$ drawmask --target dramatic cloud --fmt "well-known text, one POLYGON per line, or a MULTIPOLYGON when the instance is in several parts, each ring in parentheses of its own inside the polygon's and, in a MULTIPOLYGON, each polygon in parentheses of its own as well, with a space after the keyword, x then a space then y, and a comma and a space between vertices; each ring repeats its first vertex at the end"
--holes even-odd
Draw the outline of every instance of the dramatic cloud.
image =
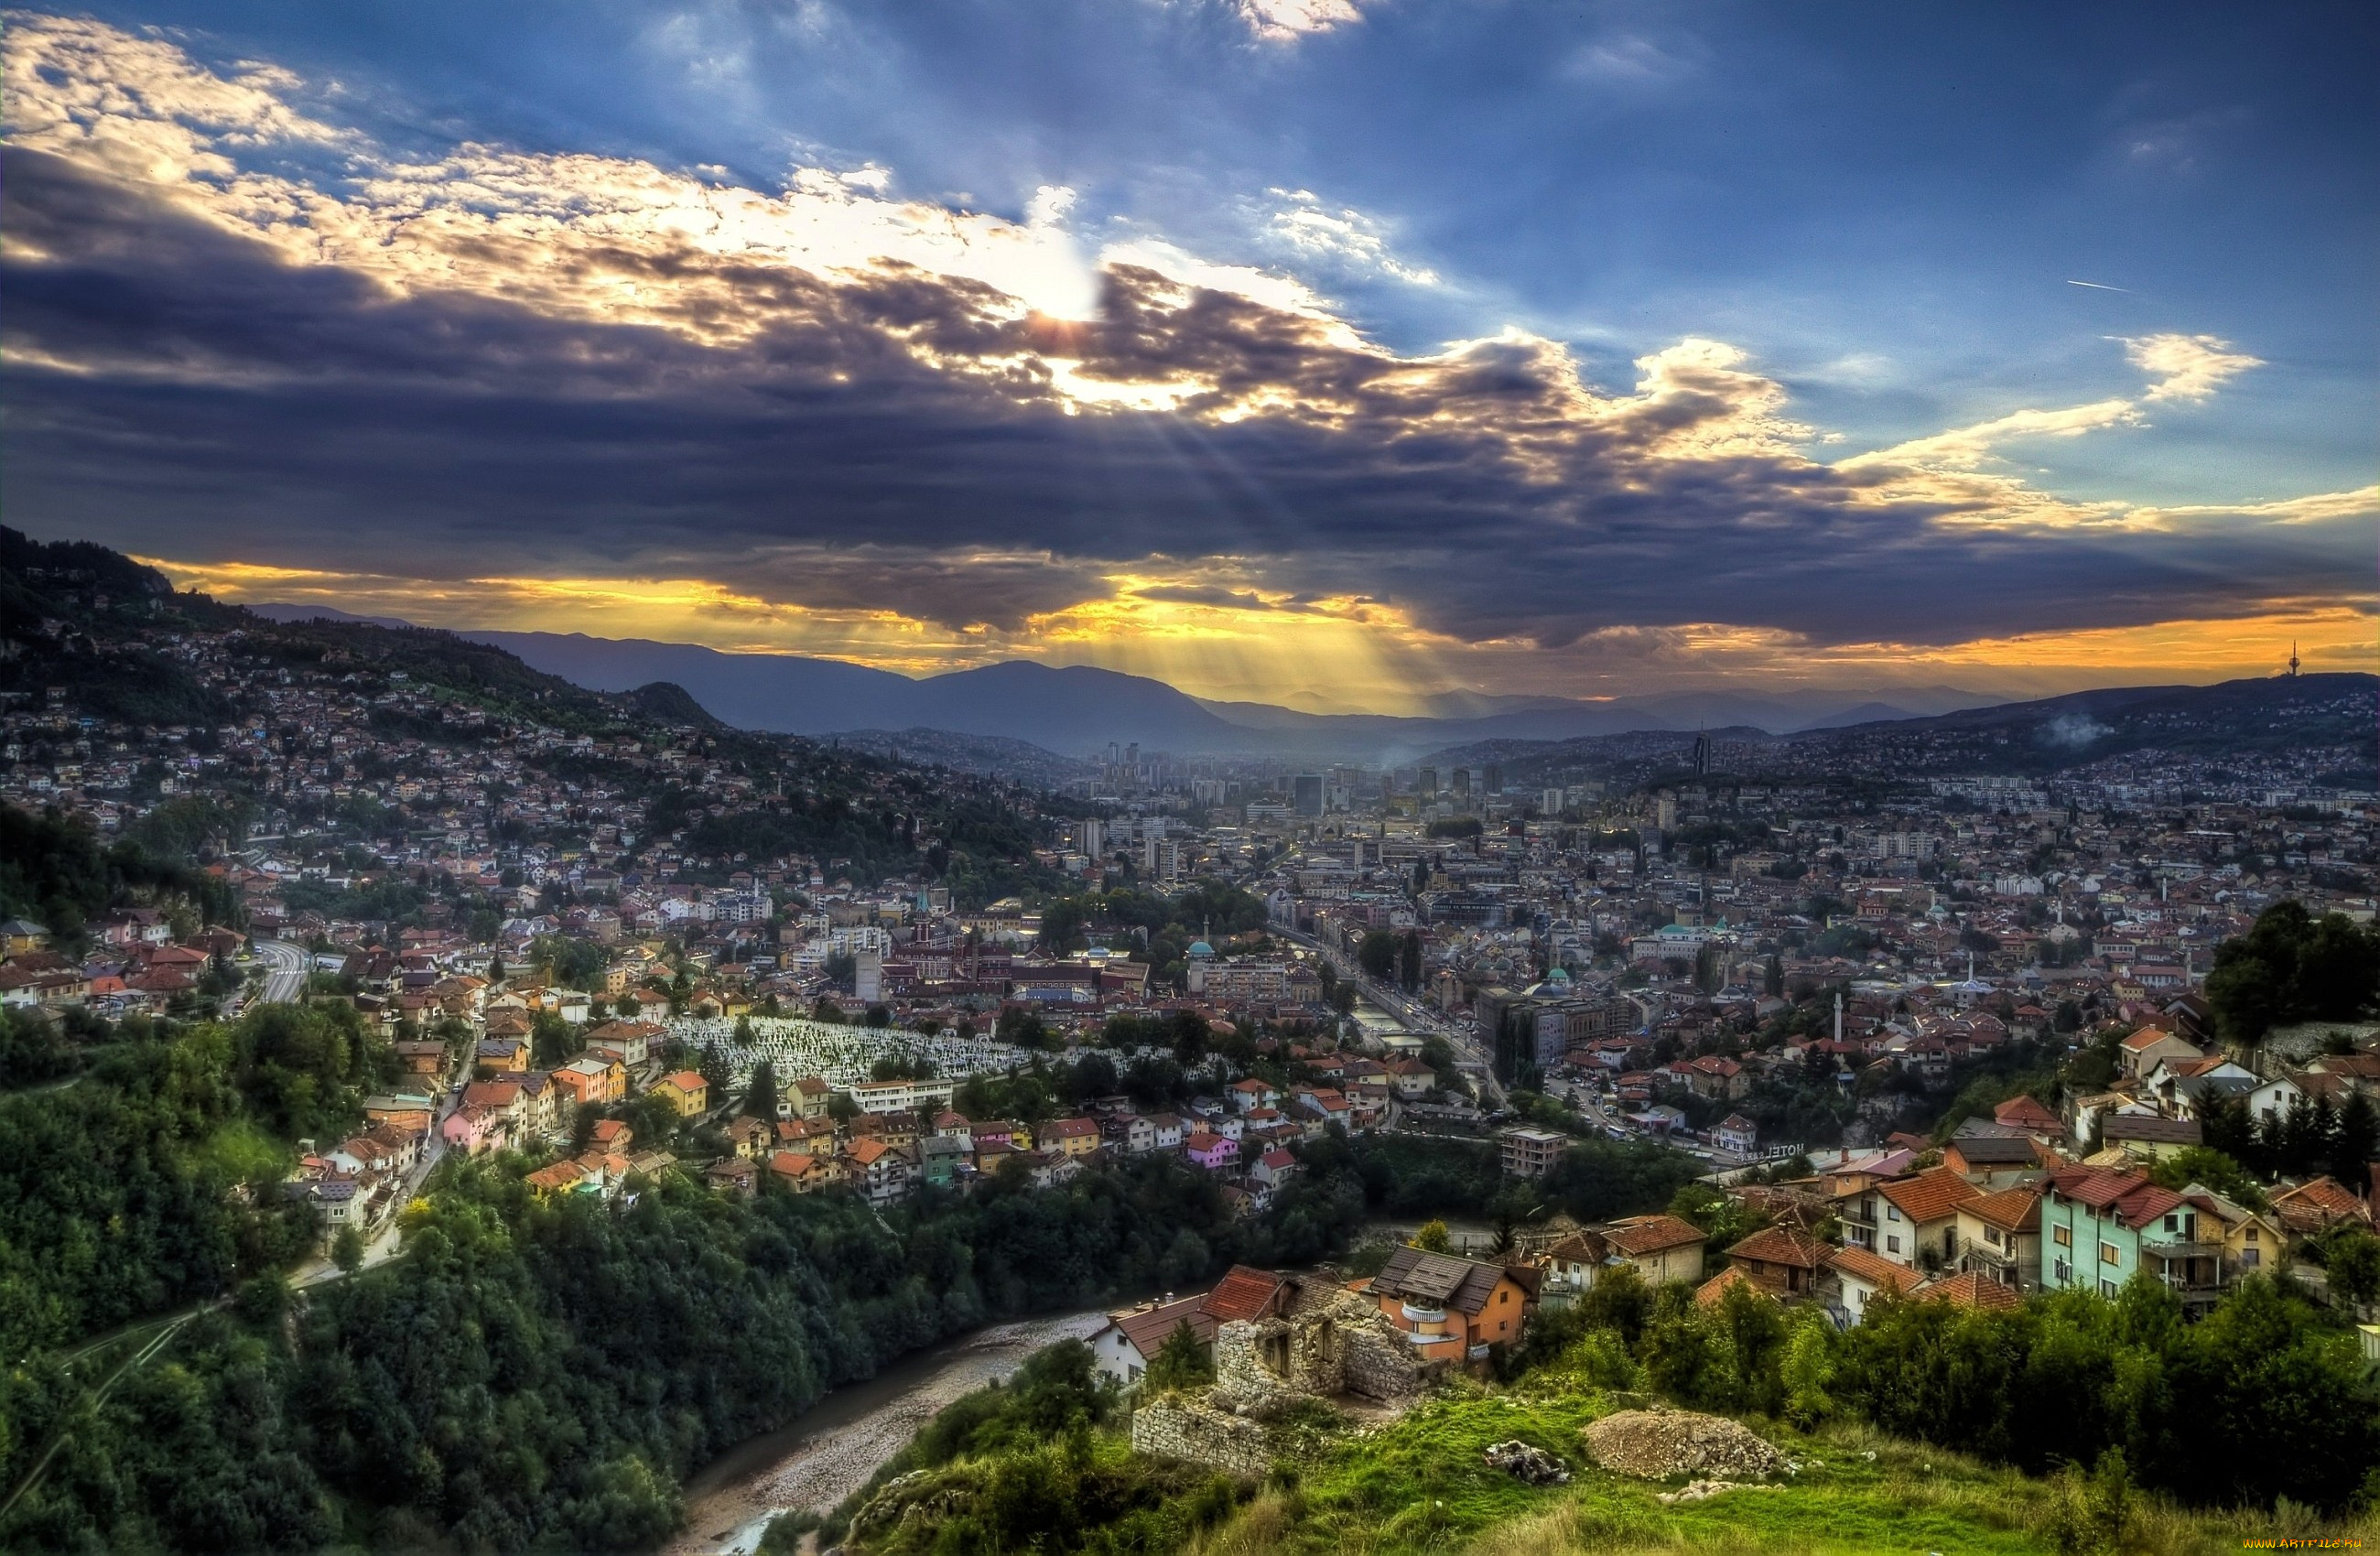
POLYGON ((1323 258, 1356 270, 1375 272, 1417 286, 1436 286, 1440 278, 1427 267, 1409 265, 1392 256, 1378 223, 1353 208, 1328 209, 1311 191, 1273 189, 1268 192, 1281 202, 1269 214, 1269 229, 1300 255, 1323 258))
MULTIPOLYGON (((6 38, 10 138, 0 235, 11 457, 0 472, 14 521, 124 543, 240 598, 295 597, 407 615, 409 586, 449 622, 559 626, 829 651, 921 667, 1017 653, 1087 658, 1232 687, 1308 663, 1334 686, 1442 685, 1488 662, 1534 675, 1644 663, 1742 664, 2156 623, 2353 598, 2374 504, 2370 492, 2191 508, 2067 500, 1994 463, 2006 444, 2137 428, 2152 402, 2201 402, 2255 360, 2206 335, 2155 334, 2124 342, 2146 390, 2064 409, 2024 409, 1829 464, 1778 382, 1734 345, 1694 336, 1642 356, 1626 392, 1598 386, 1565 345, 1517 329, 1405 354, 1367 336, 1296 276, 1193 256, 1151 237, 1099 249, 1071 227, 1073 191, 1044 185, 1017 221, 892 196, 892 175, 802 169, 775 192, 630 159, 470 145, 404 158, 322 118, 300 81, 263 65, 212 73, 172 44, 83 22, 18 17, 6 38)), ((1280 195, 1273 231, 1291 250, 1424 285, 1435 277, 1393 259, 1379 224, 1302 192, 1280 195)), ((1352 6, 1268 7, 1320 25, 1352 6)))
POLYGON ((2143 397, 2152 402, 2165 400, 2204 401, 2230 378, 2264 364, 2258 358, 2230 351, 2228 342, 2205 334, 2194 335, 2168 333, 2124 340, 2128 358, 2135 365, 2156 380, 2143 397))
POLYGON ((1362 19, 1354 0, 1236 0, 1238 12, 1257 37, 1272 43, 1288 43, 1362 19))

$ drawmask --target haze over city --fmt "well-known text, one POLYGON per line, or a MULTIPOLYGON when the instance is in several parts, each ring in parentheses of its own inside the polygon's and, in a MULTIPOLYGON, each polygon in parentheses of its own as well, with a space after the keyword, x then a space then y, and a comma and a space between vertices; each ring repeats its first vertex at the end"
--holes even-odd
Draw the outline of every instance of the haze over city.
POLYGON ((2315 7, 2266 16, 2099 10, 1451 6, 1411 0, 1102 0, 1021 6, 280 6, 152 2, 8 17, 4 496, 12 524, 115 546, 223 601, 308 604, 453 628, 570 632, 840 658, 919 675, 1016 658, 1142 673, 1197 695, 1337 711, 1416 712, 1446 691, 1592 698, 1695 688, 1953 687, 1998 697, 2159 681, 2368 667, 2372 644, 2374 174, 2367 18, 2315 7))

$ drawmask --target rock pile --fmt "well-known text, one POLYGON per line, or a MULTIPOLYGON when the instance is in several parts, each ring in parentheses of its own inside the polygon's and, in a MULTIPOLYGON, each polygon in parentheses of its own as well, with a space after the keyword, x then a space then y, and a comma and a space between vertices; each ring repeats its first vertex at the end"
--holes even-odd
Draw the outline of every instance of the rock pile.
POLYGON ((1618 1412, 1590 1424, 1582 1432, 1587 1453, 1600 1467, 1621 1474, 1655 1479, 1682 1475, 1754 1479, 1785 1469, 1785 1459, 1774 1446, 1734 1421, 1722 1417, 1656 1408, 1618 1412))
POLYGON ((1489 1467, 1501 1471, 1527 1484, 1542 1486, 1567 1483, 1571 1475, 1559 1459, 1545 1451, 1518 1440, 1507 1440, 1488 1446, 1484 1452, 1484 1458, 1489 1467))

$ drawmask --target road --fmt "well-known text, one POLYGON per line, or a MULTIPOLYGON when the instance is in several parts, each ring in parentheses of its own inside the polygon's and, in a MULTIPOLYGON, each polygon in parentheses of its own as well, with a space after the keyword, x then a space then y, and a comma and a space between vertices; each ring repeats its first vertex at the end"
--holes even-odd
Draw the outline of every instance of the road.
POLYGON ((1274 929, 1281 935, 1323 954, 1340 979, 1353 983, 1363 996, 1404 1022, 1409 1028, 1445 1039, 1465 1068, 1480 1076, 1483 1103, 1490 1110, 1505 1109, 1510 1103, 1494 1072, 1492 1058, 1476 1043, 1475 1035, 1463 1024, 1451 1021, 1419 999, 1374 982, 1354 959, 1304 933, 1276 925, 1274 929))
POLYGON ((258 959, 267 964, 267 974, 259 1003, 289 1003, 298 999, 304 990, 310 968, 310 959, 304 948, 280 940, 258 938, 251 941, 251 946, 258 959))

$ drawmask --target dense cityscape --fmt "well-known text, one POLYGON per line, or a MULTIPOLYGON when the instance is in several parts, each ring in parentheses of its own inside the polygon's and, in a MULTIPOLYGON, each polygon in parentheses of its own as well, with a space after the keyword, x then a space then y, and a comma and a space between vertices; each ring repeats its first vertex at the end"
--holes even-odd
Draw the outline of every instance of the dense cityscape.
POLYGON ((607 0, 574 6, 35 0, 0 30, 0 1556, 2192 1556, 2380 1542, 2380 660, 2374 660, 2380 10, 2326 0, 2276 6, 1511 6, 1463 0, 607 0))
MULTIPOLYGON (((2220 707, 2192 726, 2190 757, 2150 746, 2035 772, 1943 771, 1934 739, 1888 724, 1828 735, 1847 772, 1760 772, 1761 744, 1645 735, 1591 776, 1574 747, 1368 768, 1109 750, 1057 790, 722 726, 670 687, 594 697, 436 632, 263 619, 188 595, 109 553, 13 541, 15 685, 6 722, 6 1078, 33 1105, 90 1097, 224 1030, 246 1151, 224 1161, 220 1124, 188 1138, 185 1191, 229 1193, 216 1252, 196 1259, 164 1225, 110 1233, 103 1271, 62 1258, 61 1183, 18 1179, 9 1344, 134 1360, 226 1297, 284 1305, 396 1261, 462 1203, 581 1204, 614 1217, 654 1196, 909 1217, 911 1244, 1019 1199, 1066 1223, 1123 1184, 1198 1207, 1116 1263, 1043 1271, 923 1323, 926 1337, 1000 1313, 1188 1286, 1109 1313, 1072 1388, 1144 1398, 1123 1437, 1150 1459, 1260 1475, 1287 1399, 1406 1411, 1447 1377, 1495 1376, 1599 1321, 1776 1326, 1779 1366, 1803 1314, 1842 1337, 1913 1303, 2008 1316, 2037 1292, 2117 1299, 2137 1277, 2194 1317, 2277 1275, 2302 1294, 2311 1358, 2323 1314, 2367 1312, 2380 1281, 2369 1200, 2380 1142, 2373 791, 2356 749, 2318 741, 2371 686, 2270 683, 2243 739, 2220 707)), ((9 1461, 53 1519, 86 1472, 24 1456, 9 1461)), ((1664 1390, 1682 1405, 1750 1398, 1682 1374, 1664 1390)), ((762 1513, 747 1537, 797 1540, 812 1524, 762 1513)), ((2302 1441, 2279 1484, 2318 1500, 2302 1441)), ((1645 1341, 1631 1377, 1684 1365, 1645 1341)), ((13 1170, 41 1172, 20 1113, 13 1170)), ((1512 1449, 1509 1476, 1556 1473, 1512 1449)))

